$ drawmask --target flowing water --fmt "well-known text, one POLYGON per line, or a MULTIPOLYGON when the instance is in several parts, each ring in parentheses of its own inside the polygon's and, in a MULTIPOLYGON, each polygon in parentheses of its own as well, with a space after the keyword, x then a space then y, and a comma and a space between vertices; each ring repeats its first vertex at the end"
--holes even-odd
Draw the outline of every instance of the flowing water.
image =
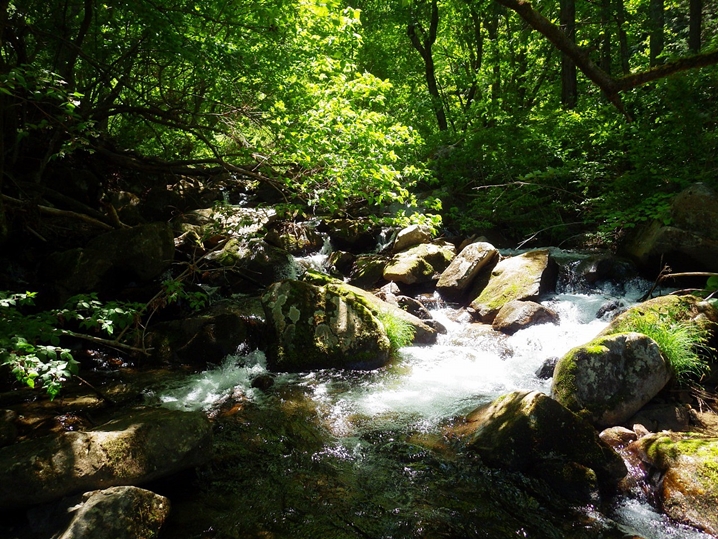
POLYGON ((507 337, 470 322, 466 314, 443 306, 432 313, 448 330, 433 346, 402 348, 398 358, 386 368, 365 372, 328 370, 301 374, 276 374, 270 389, 255 389, 252 382, 267 375, 263 354, 259 350, 227 358, 222 366, 147 394, 150 400, 174 409, 203 410, 214 419, 216 448, 211 464, 201 469, 196 477, 185 477, 180 484, 160 485, 173 500, 173 512, 162 535, 166 538, 474 538, 534 537, 539 538, 614 538, 635 536, 653 539, 710 537, 670 522, 656 512, 640 494, 615 500, 603 507, 572 507, 539 481, 517 474, 484 467, 478 458, 462 451, 445 430, 469 411, 515 389, 550 392, 550 380, 539 379, 535 373, 547 358, 559 357, 574 346, 588 341, 608 324, 596 314, 616 300, 627 304, 639 298, 647 283, 638 283, 634 288, 597 290, 590 294, 562 293, 543 302, 560 313, 561 324, 534 326, 507 337))

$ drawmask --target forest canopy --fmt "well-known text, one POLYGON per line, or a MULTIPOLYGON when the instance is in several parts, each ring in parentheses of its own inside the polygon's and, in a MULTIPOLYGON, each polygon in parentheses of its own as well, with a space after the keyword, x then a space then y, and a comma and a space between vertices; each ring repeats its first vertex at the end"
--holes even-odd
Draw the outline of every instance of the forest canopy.
MULTIPOLYGON (((596 241, 606 242, 648 218, 666 218, 667 198, 695 180, 716 185, 718 93, 718 5, 700 0, 546 0, 533 4, 520 0, 256 0, 252 1, 124 0, 0 1, 0 192, 0 236, 11 233, 13 206, 69 195, 61 180, 64 170, 98 160, 111 165, 103 182, 119 182, 132 174, 144 177, 191 177, 203 181, 221 174, 263 182, 282 191, 287 216, 369 214, 399 223, 417 221, 463 233, 497 232, 518 241, 540 233, 543 243, 560 242, 588 230, 596 241)), ((112 211, 104 202, 83 200, 111 222, 112 211)))

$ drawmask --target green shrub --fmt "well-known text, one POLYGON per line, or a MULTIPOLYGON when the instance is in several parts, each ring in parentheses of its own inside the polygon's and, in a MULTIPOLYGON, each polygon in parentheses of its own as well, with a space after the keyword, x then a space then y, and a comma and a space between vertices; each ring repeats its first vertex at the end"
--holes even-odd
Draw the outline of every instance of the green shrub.
POLYGON ((709 337, 708 331, 692 321, 679 321, 666 314, 650 313, 637 313, 626 320, 626 329, 644 334, 655 341, 668 361, 674 373, 676 380, 681 384, 685 384, 692 379, 699 379, 708 372, 709 366, 705 354, 708 350, 707 344, 709 337))
POLYGON ((410 345, 413 341, 415 329, 410 323, 390 312, 386 311, 378 313, 378 318, 383 325, 391 345, 391 350, 392 354, 401 348, 410 345))

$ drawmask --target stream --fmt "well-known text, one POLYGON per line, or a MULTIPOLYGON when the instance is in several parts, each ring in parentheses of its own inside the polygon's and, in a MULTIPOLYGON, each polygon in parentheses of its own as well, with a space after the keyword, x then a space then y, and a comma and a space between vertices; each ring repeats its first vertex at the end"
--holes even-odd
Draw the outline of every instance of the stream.
POLYGON ((469 321, 468 314, 435 301, 431 314, 448 329, 435 345, 404 348, 389 366, 373 371, 326 370, 300 374, 274 373, 271 388, 259 389, 252 383, 268 376, 262 352, 252 351, 226 358, 222 366, 146 392, 148 402, 180 410, 204 410, 215 422, 215 454, 209 466, 153 488, 172 498, 173 509, 160 537, 167 538, 497 538, 511 537, 564 538, 632 537, 706 539, 713 537, 668 520, 653 509, 640 491, 607 501, 600 507, 577 507, 557 497, 539 480, 484 466, 478 457, 463 452, 445 431, 467 413, 505 393, 517 390, 550 391, 550 380, 539 379, 536 373, 547 358, 559 357, 573 347, 589 341, 609 323, 596 315, 609 304, 631 305, 651 284, 634 280, 622 287, 608 286, 581 294, 564 282, 557 294, 541 302, 560 313, 560 324, 538 325, 507 336, 469 321))

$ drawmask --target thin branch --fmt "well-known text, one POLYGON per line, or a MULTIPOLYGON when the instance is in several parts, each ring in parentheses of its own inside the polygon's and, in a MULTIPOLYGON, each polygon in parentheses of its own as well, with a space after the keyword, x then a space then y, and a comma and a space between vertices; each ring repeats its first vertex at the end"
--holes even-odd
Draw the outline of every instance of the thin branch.
MULTIPOLYGON (((61 210, 41 205, 34 206, 42 213, 58 217, 63 217, 82 221, 91 225, 108 230, 114 230, 114 227, 89 216, 71 211, 65 210, 61 210)), ((23 205, 27 204, 23 201, 3 194, 2 199, 11 203, 19 205, 23 205)))

